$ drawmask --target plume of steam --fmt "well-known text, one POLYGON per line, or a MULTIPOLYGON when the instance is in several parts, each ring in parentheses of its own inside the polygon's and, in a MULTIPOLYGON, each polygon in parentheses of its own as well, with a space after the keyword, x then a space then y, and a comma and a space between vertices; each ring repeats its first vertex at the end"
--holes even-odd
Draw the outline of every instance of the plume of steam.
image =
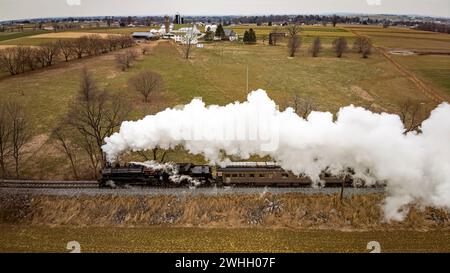
POLYGON ((319 183, 321 170, 326 169, 335 175, 350 168, 354 170, 354 177, 364 179, 369 186, 379 181, 386 181, 388 194, 383 207, 385 218, 389 220, 402 220, 407 214, 407 205, 414 202, 422 206, 433 206, 450 210, 450 104, 443 103, 433 110, 429 119, 423 122, 421 134, 413 133, 403 134, 405 129, 398 115, 383 113, 377 114, 359 107, 349 106, 341 108, 335 121, 330 112, 312 112, 305 121, 290 108, 280 112, 274 103, 262 89, 249 94, 246 102, 237 102, 224 106, 213 105, 208 107, 199 99, 195 99, 181 109, 167 109, 155 115, 150 115, 138 121, 123 122, 119 132, 105 139, 106 144, 102 147, 109 160, 113 161, 124 152, 152 149, 156 147, 166 149, 181 145, 192 154, 202 154, 212 163, 219 163, 225 160, 224 155, 232 155, 247 159, 251 155, 270 156, 284 168, 298 174, 306 174, 319 183))
POLYGON ((161 171, 168 174, 169 175, 169 179, 172 183, 176 184, 187 183, 189 186, 196 187, 201 185, 201 182, 195 179, 188 175, 185 175, 179 174, 179 168, 176 164, 172 163, 160 163, 153 161, 147 161, 145 162, 130 162, 131 164, 144 166, 144 167, 152 169, 155 171, 161 171))

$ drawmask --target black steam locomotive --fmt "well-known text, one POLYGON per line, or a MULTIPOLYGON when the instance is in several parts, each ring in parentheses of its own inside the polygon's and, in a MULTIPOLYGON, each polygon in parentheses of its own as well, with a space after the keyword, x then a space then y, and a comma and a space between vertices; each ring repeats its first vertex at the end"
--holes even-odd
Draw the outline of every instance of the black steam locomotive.
MULTIPOLYGON (((230 186, 253 187, 263 186, 278 187, 307 187, 311 185, 312 181, 309 177, 300 175, 300 176, 295 175, 291 172, 285 170, 275 163, 267 162, 234 162, 219 166, 199 165, 188 163, 160 164, 130 163, 125 166, 108 166, 102 169, 100 183, 100 187, 150 186, 161 187, 186 187, 190 186, 199 187, 205 187, 213 185, 220 186, 230 186)), ((353 180, 350 175, 333 176, 324 171, 321 176, 321 179, 326 182, 326 186, 352 186, 353 180)))

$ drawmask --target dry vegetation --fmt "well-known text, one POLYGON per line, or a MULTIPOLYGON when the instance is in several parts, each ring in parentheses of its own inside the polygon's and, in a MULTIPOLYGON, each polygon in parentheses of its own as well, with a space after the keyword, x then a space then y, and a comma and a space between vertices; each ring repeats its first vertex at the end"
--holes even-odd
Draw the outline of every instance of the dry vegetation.
POLYGON ((122 196, 110 195, 69 197, 51 196, 0 195, 0 219, 2 223, 41 225, 48 226, 131 227, 166 226, 175 227, 230 228, 261 227, 272 228, 316 229, 354 230, 450 230, 450 215, 444 211, 432 208, 420 209, 413 206, 404 222, 384 222, 380 206, 384 196, 375 194, 371 195, 355 195, 346 199, 341 202, 338 195, 308 195, 293 193, 280 195, 267 194, 262 195, 174 196, 122 196))

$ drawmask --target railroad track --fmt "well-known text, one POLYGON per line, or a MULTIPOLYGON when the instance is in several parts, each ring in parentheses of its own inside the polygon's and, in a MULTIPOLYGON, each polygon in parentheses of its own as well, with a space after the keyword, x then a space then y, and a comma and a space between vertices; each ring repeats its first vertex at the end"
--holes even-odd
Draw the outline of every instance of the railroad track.
POLYGON ((70 189, 74 188, 78 189, 87 188, 98 188, 99 186, 98 181, 51 181, 29 180, 0 180, 0 188, 40 188, 63 189, 70 189))

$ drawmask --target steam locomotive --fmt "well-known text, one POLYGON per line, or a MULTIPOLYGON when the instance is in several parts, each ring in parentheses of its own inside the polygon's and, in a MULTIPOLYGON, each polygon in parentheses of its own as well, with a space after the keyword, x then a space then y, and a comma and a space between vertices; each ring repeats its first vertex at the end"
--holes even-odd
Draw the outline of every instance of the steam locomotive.
MULTIPOLYGON (((174 187, 206 187, 214 185, 219 186, 258 187, 307 187, 311 185, 312 181, 309 177, 302 175, 298 176, 289 171, 284 170, 282 167, 275 163, 269 162, 236 162, 224 164, 219 166, 197 165, 190 163, 158 164, 139 163, 133 162, 123 166, 107 166, 101 170, 100 187, 111 187, 111 188, 131 186, 174 187)), ((350 175, 333 176, 326 172, 322 172, 321 179, 326 182, 325 186, 353 186, 353 180, 350 175)))

